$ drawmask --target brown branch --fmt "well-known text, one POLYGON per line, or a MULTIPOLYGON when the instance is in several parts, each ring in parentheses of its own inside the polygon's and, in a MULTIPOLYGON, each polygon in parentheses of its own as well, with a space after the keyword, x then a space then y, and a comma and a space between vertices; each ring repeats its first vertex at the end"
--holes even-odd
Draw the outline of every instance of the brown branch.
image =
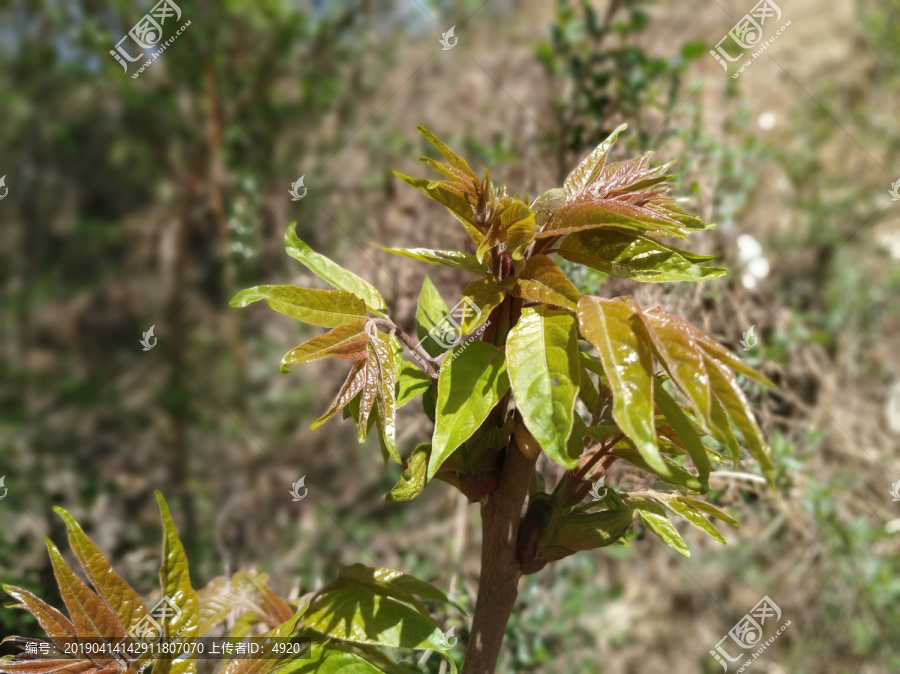
POLYGON ((508 445, 497 489, 484 498, 482 509, 482 534, 481 575, 470 637, 462 674, 489 674, 494 672, 508 621, 514 607, 518 593, 518 582, 523 573, 516 551, 517 535, 520 517, 537 458, 528 458, 521 453, 513 437, 508 445))
POLYGON ((578 503, 590 490, 590 480, 585 478, 594 466, 604 458, 610 458, 610 454, 613 448, 625 437, 622 433, 609 440, 596 445, 584 455, 576 471, 567 480, 560 495, 563 502, 578 503))

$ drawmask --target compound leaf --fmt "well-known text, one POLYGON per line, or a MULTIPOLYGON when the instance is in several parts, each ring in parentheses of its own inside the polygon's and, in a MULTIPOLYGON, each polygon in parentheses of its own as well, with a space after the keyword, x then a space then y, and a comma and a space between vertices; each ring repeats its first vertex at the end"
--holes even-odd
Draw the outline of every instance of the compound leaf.
POLYGON ((365 326, 364 320, 339 326, 324 334, 313 338, 289 351, 283 358, 280 366, 282 372, 288 372, 290 365, 307 363, 320 358, 331 357, 353 360, 360 360, 367 357, 367 347, 369 339, 364 330, 365 326))
POLYGON ((383 315, 387 313, 385 301, 379 292, 370 284, 355 274, 337 264, 328 258, 316 252, 296 235, 296 221, 288 227, 285 237, 285 246, 288 254, 298 260, 311 271, 334 287, 348 292, 363 300, 366 305, 372 312, 383 315))

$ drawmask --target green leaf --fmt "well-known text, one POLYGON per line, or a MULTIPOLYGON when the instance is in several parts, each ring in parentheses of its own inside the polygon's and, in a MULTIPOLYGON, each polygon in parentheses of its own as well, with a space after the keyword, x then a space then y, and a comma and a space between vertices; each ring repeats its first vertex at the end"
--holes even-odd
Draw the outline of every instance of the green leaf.
MULTIPOLYGON (((237 657, 231 661, 221 670, 221 674, 267 674, 275 668, 281 659, 272 657, 266 658, 237 657)), ((251 639, 260 643, 264 651, 267 643, 274 643, 268 640, 282 641, 293 634, 299 620, 307 612, 308 608, 305 604, 297 613, 284 623, 266 633, 263 638, 257 638, 251 639)), ((179 660, 168 660, 177 664, 179 660)), ((193 664, 193 660, 187 661, 193 664)))
MULTIPOLYGON (((573 414, 573 424, 572 429, 566 443, 566 456, 577 464, 578 460, 584 452, 585 448, 584 443, 584 439, 586 431, 586 424, 577 412, 573 414)), ((585 382, 582 381, 582 387, 585 382)))
POLYGON ((230 301, 231 307, 244 307, 259 300, 265 300, 272 309, 306 323, 324 327, 334 327, 366 317, 366 306, 363 300, 348 292, 341 290, 323 290, 303 288, 292 286, 270 286, 264 285, 243 290, 230 301))
MULTIPOLYGON (((197 596, 190 583, 188 561, 166 501, 160 492, 156 490, 155 494, 159 505, 164 527, 163 548, 163 558, 159 574, 163 597, 168 597, 180 610, 180 615, 168 615, 161 622, 164 637, 196 637, 199 629, 199 603, 197 596)), ((161 666, 161 672, 170 671, 169 666, 175 663, 171 660, 162 659, 158 661, 154 671, 161 666)))
POLYGON ((572 431, 575 399, 579 389, 580 371, 578 355, 578 337, 575 318, 569 311, 539 307, 523 309, 520 319, 509 333, 507 345, 507 362, 509 377, 518 408, 526 426, 550 459, 569 469, 576 467, 581 452, 572 457, 569 453, 567 441, 572 431))
POLYGON ((476 244, 480 244, 485 235, 475 226, 474 212, 468 199, 460 193, 450 189, 439 181, 413 178, 394 171, 395 175, 406 183, 432 199, 445 206, 460 222, 476 244))
POLYGON ((481 341, 476 340, 456 346, 446 358, 439 373, 436 421, 428 470, 428 479, 432 478, 448 456, 477 430, 507 391, 510 385, 503 352, 491 345, 481 341))
POLYGON ((438 602, 452 606, 464 614, 466 613, 459 605, 449 599, 445 593, 430 583, 421 580, 411 575, 392 569, 381 567, 368 567, 362 564, 354 564, 344 571, 343 576, 370 586, 377 591, 390 591, 394 597, 411 603, 413 596, 438 602))
POLYGON ((737 522, 720 510, 695 499, 665 494, 660 494, 654 497, 696 527, 724 545, 726 541, 716 527, 706 518, 704 511, 695 506, 701 504, 712 509, 732 522, 734 526, 738 526, 737 522))
POLYGON ((498 212, 488 232, 476 251, 476 257, 481 261, 488 249, 500 243, 506 243, 505 250, 515 261, 523 259, 524 251, 534 238, 535 226, 534 215, 526 203, 511 197, 503 197, 498 206, 498 212))
POLYGON ((298 260, 311 271, 330 284, 337 288, 351 293, 364 301, 366 305, 372 312, 383 315, 387 313, 387 308, 384 300, 380 293, 370 284, 353 273, 345 269, 328 258, 314 251, 296 235, 296 221, 289 226, 285 236, 285 244, 288 254, 298 260))
POLYGON ((640 500, 628 501, 628 506, 636 511, 642 522, 659 536, 665 543, 685 556, 690 557, 689 548, 675 527, 668 519, 663 508, 659 505, 650 501, 640 500))
POLYGON ((559 530, 553 542, 569 551, 589 550, 607 546, 614 543, 625 534, 632 524, 635 518, 634 512, 627 510, 606 510, 601 512, 591 513, 573 513, 564 515, 559 524, 559 530))
POLYGON ((314 597, 305 616, 305 623, 308 628, 330 637, 358 644, 387 646, 395 648, 432 649, 446 655, 448 650, 443 643, 443 634, 432 618, 423 614, 415 604, 397 599, 398 589, 391 590, 378 585, 360 583, 351 578, 340 578, 314 597))
POLYGON ((659 473, 666 474, 667 470, 657 447, 653 409, 653 386, 652 353, 643 330, 629 305, 619 300, 607 300, 591 296, 583 296, 578 304, 578 318, 581 334, 597 348, 603 368, 613 393, 613 418, 625 434, 631 439, 650 465, 659 473))
POLYGON ((541 253, 530 258, 516 279, 516 283, 510 293, 514 296, 528 300, 549 304, 575 311, 581 294, 568 278, 550 258, 541 253))
POLYGON ((589 374, 589 371, 582 361, 580 364, 582 369, 580 381, 579 396, 590 414, 593 415, 597 413, 601 410, 602 402, 600 395, 589 374))
POLYGON ((385 499, 392 502, 406 502, 411 501, 418 497, 424 489, 427 482, 427 466, 431 445, 424 442, 415 448, 407 463, 406 467, 402 473, 398 482, 385 499))
POLYGON ((712 401, 710 389, 710 379, 703 356, 696 342, 694 333, 686 328, 686 323, 669 314, 662 314, 654 310, 640 312, 639 314, 646 327, 658 359, 675 385, 680 389, 690 403, 698 422, 722 442, 726 429, 712 419, 712 401))
POLYGON ((763 473, 774 488, 775 469, 772 459, 771 450, 765 442, 761 431, 756 421, 751 408, 733 373, 725 365, 706 356, 708 370, 710 374, 710 384, 717 399, 721 402, 733 424, 739 429, 753 457, 757 460, 763 473))
POLYGON ((290 365, 307 363, 320 358, 331 357, 353 360, 360 360, 366 358, 368 338, 364 330, 365 326, 364 320, 339 326, 324 334, 311 339, 288 352, 281 361, 281 372, 288 372, 290 365))
MULTIPOLYGON (((379 392, 380 384, 376 365, 372 361, 372 357, 370 353, 367 359, 366 375, 366 379, 360 394, 360 400, 358 410, 357 427, 359 445, 364 442, 371 424, 370 421, 374 421, 375 417, 370 418, 371 412, 375 409, 379 392)), ((352 410, 352 402, 348 407, 352 410)), ((367 354, 369 349, 367 346, 367 354)))
POLYGON ((416 325, 417 335, 420 340, 421 346, 431 357, 436 358, 446 351, 453 339, 448 342, 444 341, 444 337, 447 331, 443 328, 455 327, 455 322, 452 326, 447 322, 450 313, 443 299, 430 278, 426 276, 419 296, 416 317, 416 325))
POLYGON ((432 379, 421 369, 409 361, 403 360, 398 373, 397 382, 396 408, 399 409, 418 396, 423 394, 432 387, 432 379))
POLYGON ((61 516, 67 527, 70 544, 72 549, 98 593, 115 613, 127 632, 149 613, 145 604, 130 585, 113 570, 110 564, 97 547, 83 531, 71 515, 59 506, 53 508, 56 513, 61 516))
POLYGON ((734 527, 739 528, 740 526, 739 522, 725 511, 708 502, 697 499, 688 496, 680 495, 676 498, 680 503, 712 516, 734 527))
POLYGON ((366 370, 366 361, 362 360, 355 361, 347 378, 341 387, 336 397, 326 412, 313 423, 310 427, 314 430, 330 419, 340 410, 350 403, 363 387, 365 383, 367 375, 366 370))
POLYGON ((570 203, 559 208, 541 231, 535 234, 535 238, 540 239, 599 229, 607 231, 611 228, 635 230, 649 236, 670 237, 685 239, 689 231, 678 223, 653 210, 617 200, 605 200, 598 203, 570 203))
POLYGON ((473 180, 477 180, 477 177, 464 159, 457 154, 442 141, 431 132, 422 126, 418 126, 417 131, 431 142, 452 167, 465 174, 473 180))
POLYGON ((322 643, 312 643, 308 658, 301 659, 297 658, 281 662, 270 672, 273 674, 410 674, 410 670, 401 667, 396 664, 392 667, 377 656, 379 666, 372 664, 359 653, 353 652, 344 644, 334 641, 322 643))
POLYGON ((627 461, 633 465, 649 473, 656 475, 669 484, 684 488, 694 493, 705 493, 708 489, 708 483, 701 480, 682 466, 666 457, 661 457, 665 465, 665 470, 658 470, 647 462, 644 455, 636 450, 629 441, 625 440, 626 447, 618 446, 612 451, 615 455, 627 461))
POLYGON ((564 258, 572 262, 585 265, 616 277, 646 282, 702 281, 718 277, 726 273, 726 269, 698 266, 694 263, 708 259, 662 243, 651 238, 612 229, 584 231, 566 237, 556 252, 564 258))
POLYGON ((586 157, 577 166, 564 181, 564 189, 569 196, 575 195, 588 185, 596 181, 600 176, 605 166, 608 155, 619 133, 627 129, 627 124, 623 124, 618 127, 596 148, 586 157))
POLYGON ((504 281, 499 281, 488 278, 484 278, 469 284, 463 289, 463 300, 453 311, 462 310, 462 319, 459 323, 465 336, 475 331, 480 325, 486 321, 492 310, 502 302, 507 292, 515 282, 512 278, 504 281))
POLYGON ((555 211, 566 203, 566 191, 562 188, 554 188, 542 194, 532 205, 531 209, 535 214, 535 227, 538 231, 542 229, 555 211))
POLYGON ((697 328, 666 311, 658 308, 640 313, 660 361, 673 381, 690 402, 697 420, 717 440, 730 449, 736 463, 740 454, 740 449, 727 417, 743 432, 752 453, 769 479, 774 478, 774 469, 769 451, 747 403, 733 375, 718 357, 723 349, 697 328))
POLYGON ((396 431, 395 427, 397 374, 392 346, 388 338, 376 329, 372 329, 369 347, 368 369, 375 368, 377 380, 377 415, 376 420, 383 449, 398 463, 403 463, 396 445, 396 431))
POLYGON ((425 262, 461 269, 479 275, 485 275, 490 270, 474 256, 463 252, 434 250, 421 248, 408 249, 402 248, 389 248, 379 247, 386 252, 425 262))
MULTIPOLYGON (((694 328, 697 342, 704 351, 715 360, 720 361, 732 369, 767 386, 774 387, 774 383, 760 373, 750 367, 725 347, 701 331, 694 328)), ((664 310, 653 310, 662 314, 664 310)))
POLYGON ((583 351, 580 354, 583 366, 588 370, 604 378, 605 374, 602 363, 599 358, 583 351))
POLYGON ((711 466, 707 451, 694 429, 689 419, 678 404, 664 389, 659 381, 654 389, 654 399, 677 435, 682 441, 699 473, 700 478, 705 488, 708 486, 708 478, 711 466))

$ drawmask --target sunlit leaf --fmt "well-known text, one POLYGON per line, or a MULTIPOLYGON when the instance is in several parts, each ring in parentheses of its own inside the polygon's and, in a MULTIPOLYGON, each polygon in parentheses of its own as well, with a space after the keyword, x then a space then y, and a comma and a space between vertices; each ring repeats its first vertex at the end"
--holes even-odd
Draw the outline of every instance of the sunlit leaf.
POLYGON ((705 493, 708 489, 708 483, 701 480, 695 475, 668 457, 662 456, 661 460, 665 466, 663 470, 659 470, 647 462, 644 454, 636 450, 629 440, 625 440, 613 449, 613 454, 627 461, 633 465, 647 472, 657 476, 667 483, 687 490, 693 493, 705 493))
POLYGON ((29 611, 35 618, 43 631, 52 639, 71 639, 76 637, 75 627, 69 619, 56 609, 26 590, 14 586, 2 585, 3 590, 19 603, 9 608, 19 608, 29 611))
POLYGON ((627 128, 627 124, 623 124, 618 127, 596 148, 586 157, 577 166, 564 181, 564 189, 569 196, 575 195, 585 187, 598 179, 605 165, 610 150, 616 140, 618 134, 627 128))
POLYGON ((66 564, 59 551, 49 538, 45 538, 53 569, 60 591, 78 638, 124 638, 126 634, 125 629, 109 606, 96 594, 88 588, 66 564))
POLYGON ((572 457, 569 453, 567 441, 572 431, 575 399, 579 389, 580 371, 578 357, 578 336, 575 317, 568 311, 539 307, 523 309, 520 319, 509 334, 507 345, 507 365, 511 384, 518 408, 526 426, 549 458, 567 468, 574 468, 582 451, 572 457))
POLYGON ((740 526, 739 522, 725 511, 708 502, 687 496, 681 495, 675 497, 679 502, 720 520, 734 527, 739 528, 740 526))
POLYGON ((406 404, 432 387, 432 379, 421 369, 405 359, 402 363, 398 372, 397 381, 396 409, 400 409, 406 404))
POLYGON ((712 358, 725 364, 733 370, 751 378, 767 386, 775 386, 772 382, 758 372, 754 370, 726 348, 701 330, 686 321, 663 309, 657 307, 643 312, 655 321, 668 324, 693 338, 698 346, 712 358))
MULTIPOLYGON (((163 558, 159 574, 163 597, 168 597, 180 610, 180 615, 170 613, 160 622, 164 637, 196 637, 199 627, 199 604, 196 594, 191 585, 187 558, 169 509, 163 496, 158 490, 155 494, 159 505, 164 528, 163 549, 163 558)), ((167 671, 165 666, 162 671, 167 671)))
POLYGON ((543 229, 534 236, 539 239, 599 229, 606 231, 614 228, 635 230, 648 236, 686 238, 689 231, 677 222, 670 220, 656 212, 627 202, 610 200, 599 203, 569 203, 556 210, 543 229))
POLYGON ((421 342, 421 346, 430 356, 435 357, 439 356, 449 348, 449 343, 443 340, 447 332, 443 328, 456 326, 448 323, 449 309, 431 280, 426 276, 419 296, 416 315, 416 325, 417 335, 421 342))
POLYGON ((613 418, 625 434, 634 442, 648 462, 656 471, 665 474, 667 469, 660 456, 656 441, 653 408, 653 378, 651 349, 637 319, 629 305, 619 300, 608 300, 591 296, 582 296, 578 304, 578 320, 581 334, 597 348, 614 397, 613 418))
POLYGON ((369 310, 379 314, 386 314, 387 310, 383 297, 373 286, 355 274, 345 269, 328 258, 314 251, 296 235, 296 221, 289 226, 285 236, 285 246, 288 254, 298 260, 311 271, 334 287, 351 293, 364 301, 369 310))
POLYGON ((711 465, 707 451, 694 429, 690 421, 684 412, 674 399, 666 392, 662 385, 658 383, 654 390, 654 397, 657 404, 676 433, 683 443, 699 473, 700 479, 705 488, 707 483, 711 465))
POLYGON ((355 564, 344 571, 343 576, 372 587, 379 591, 390 591, 395 598, 411 602, 414 597, 435 601, 452 606, 464 614, 466 613, 459 605, 449 599, 445 593, 430 583, 421 580, 411 575, 392 569, 381 567, 369 567, 362 564, 355 564))
POLYGON ((446 358, 439 373, 436 423, 432 443, 432 449, 428 470, 428 479, 432 478, 448 456, 476 431, 509 388, 509 379, 503 352, 492 345, 476 340, 456 346, 446 358))
POLYGON ((656 503, 645 500, 634 500, 628 502, 628 506, 636 511, 642 522, 653 531, 669 546, 673 548, 686 557, 690 557, 689 548, 677 530, 667 517, 663 508, 656 503))
POLYGON ((493 309, 501 303, 514 282, 511 278, 505 281, 497 281, 489 278, 485 278, 468 284, 463 290, 462 319, 459 323, 464 335, 469 335, 479 327, 488 317, 493 309))
POLYGON ((360 321, 339 326, 324 334, 313 338, 289 351, 283 358, 281 364, 281 372, 288 372, 290 365, 301 364, 325 357, 331 357, 353 360, 366 359, 368 338, 365 332, 365 322, 360 321))
POLYGON ((362 360, 355 361, 347 378, 341 387, 335 399, 323 415, 313 422, 311 429, 316 429, 332 417, 349 403, 357 395, 364 385, 366 380, 366 361, 362 360))
POLYGON ((304 288, 293 286, 264 286, 246 289, 237 294, 230 302, 231 307, 244 307, 253 302, 264 299, 272 309, 301 321, 314 325, 325 327, 335 327, 366 317, 366 306, 363 300, 351 293, 341 290, 324 290, 304 288))
POLYGON ((380 248, 386 252, 425 262, 461 269, 480 275, 484 275, 490 270, 474 256, 463 252, 434 250, 421 248, 408 249, 404 248, 380 248))
POLYGON ((550 258, 545 255, 540 254, 530 257, 517 277, 515 286, 511 289, 511 294, 524 299, 553 305, 575 311, 581 294, 568 278, 550 258))
POLYGON ((662 243, 648 237, 607 228, 602 230, 585 231, 566 237, 557 250, 558 254, 569 261, 588 266, 613 276, 633 280, 647 282, 701 281, 718 277, 726 273, 726 269, 698 266, 696 262, 703 261, 702 257, 662 243))
POLYGON ((431 142, 448 162, 453 167, 476 181, 477 177, 469 166, 469 164, 429 130, 422 126, 418 126, 417 131, 431 142))
MULTIPOLYGON (((370 426, 370 413, 375 409, 379 393, 380 385, 377 368, 371 359, 371 353, 367 359, 366 378, 360 393, 357 421, 358 441, 361 445, 365 440, 370 426)), ((352 401, 348 407, 352 409, 352 401)), ((367 353, 370 351, 367 346, 367 353)), ((373 421, 375 417, 371 417, 373 421)))
POLYGON ((774 485, 775 470, 770 449, 763 439, 763 435, 756 421, 749 403, 731 371, 727 367, 707 356, 706 359, 712 388, 717 399, 721 402, 733 424, 741 431, 742 436, 752 455, 759 464, 762 471, 772 485, 774 485))
MULTIPOLYGON (((304 618, 306 627, 329 637, 359 644, 418 649, 432 648, 446 656, 448 651, 441 631, 431 617, 423 612, 423 607, 414 595, 419 593, 393 575, 397 573, 387 569, 369 569, 357 564, 320 592, 312 601, 304 618)), ((452 672, 456 670, 451 661, 452 672)), ((411 577, 399 574, 407 579, 411 577)))
POLYGON ((535 227, 537 231, 540 231, 556 210, 565 204, 566 200, 566 193, 564 189, 560 188, 554 188, 544 193, 532 204, 531 209, 535 216, 535 227))
POLYGON ((430 445, 426 443, 417 446, 407 462, 406 467, 402 473, 398 482, 387 496, 385 500, 396 502, 407 502, 417 498, 424 489, 427 481, 427 468, 430 445))
POLYGON ((389 455, 399 463, 403 463, 396 445, 396 430, 395 426, 397 374, 392 347, 387 337, 378 331, 373 329, 370 338, 367 368, 375 368, 377 381, 377 422, 382 445, 389 455))
POLYGON ((54 507, 54 511, 61 516, 67 527, 69 539, 72 549, 98 593, 116 614, 121 625, 128 631, 148 612, 147 607, 130 585, 112 569, 110 564, 97 547, 86 535, 71 515, 60 507, 54 507))
POLYGON ((727 362, 719 359, 724 349, 695 327, 664 310, 657 308, 640 313, 658 356, 672 380, 685 395, 690 402, 698 422, 720 442, 731 450, 733 458, 737 461, 740 449, 728 419, 745 435, 744 440, 766 475, 771 481, 775 475, 770 453, 744 395, 726 363, 737 361, 733 356, 727 362))
MULTIPOLYGON (((221 670, 221 674, 267 674, 274 669, 279 662, 279 658, 271 657, 263 658, 237 657, 232 660, 221 670)), ((263 637, 257 637, 253 639, 264 648, 268 639, 281 640, 292 635, 296 629, 298 621, 308 609, 307 605, 303 607, 287 621, 266 633, 263 637)))
POLYGON ((484 234, 476 227, 473 208, 468 199, 460 194, 449 189, 438 181, 423 179, 413 178, 394 171, 395 175, 406 183, 432 199, 445 206, 460 222, 475 243, 479 244, 484 238, 484 234))
POLYGON ((383 658, 377 658, 378 665, 373 664, 363 657, 361 653, 351 651, 349 647, 339 642, 332 641, 323 643, 312 643, 308 658, 301 659, 297 658, 280 662, 278 666, 271 670, 271 674, 411 674, 410 670, 401 667, 395 664, 385 663, 383 658))
POLYGON ((711 505, 692 498, 662 493, 656 493, 654 498, 681 516, 697 528, 703 531, 722 544, 726 544, 725 539, 712 523, 707 519, 706 514, 712 511, 716 516, 734 526, 738 526, 737 522, 727 514, 711 505))

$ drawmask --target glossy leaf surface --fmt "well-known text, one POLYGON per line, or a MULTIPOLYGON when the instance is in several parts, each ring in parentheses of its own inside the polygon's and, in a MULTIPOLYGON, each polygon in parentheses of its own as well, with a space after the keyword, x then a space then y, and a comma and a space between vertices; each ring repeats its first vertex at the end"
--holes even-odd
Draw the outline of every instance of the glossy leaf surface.
POLYGON ((372 311, 379 314, 385 314, 387 310, 383 297, 373 286, 363 279, 324 256, 316 252, 296 236, 296 222, 290 225, 285 236, 285 246, 288 254, 298 260, 311 271, 334 287, 348 292, 363 300, 367 307, 372 311))
POLYGON ((448 456, 476 431, 509 388, 509 380, 504 353, 492 345, 476 340, 454 348, 444 361, 439 374, 436 423, 432 443, 432 450, 428 470, 428 479, 432 478, 448 456))
POLYGON ((303 322, 323 327, 334 327, 358 320, 366 316, 366 306, 363 300, 351 293, 340 290, 323 290, 304 288, 293 286, 270 286, 253 287, 240 292, 230 302, 231 307, 244 307, 253 302, 265 300, 272 309, 303 322))
POLYGON ((571 456, 567 442, 573 427, 574 406, 579 387, 580 373, 578 354, 578 336, 575 318, 570 312, 542 307, 523 309, 521 317, 509 334, 507 346, 507 361, 509 377, 518 408, 526 426, 550 459, 567 468, 574 468, 581 453, 571 456))

